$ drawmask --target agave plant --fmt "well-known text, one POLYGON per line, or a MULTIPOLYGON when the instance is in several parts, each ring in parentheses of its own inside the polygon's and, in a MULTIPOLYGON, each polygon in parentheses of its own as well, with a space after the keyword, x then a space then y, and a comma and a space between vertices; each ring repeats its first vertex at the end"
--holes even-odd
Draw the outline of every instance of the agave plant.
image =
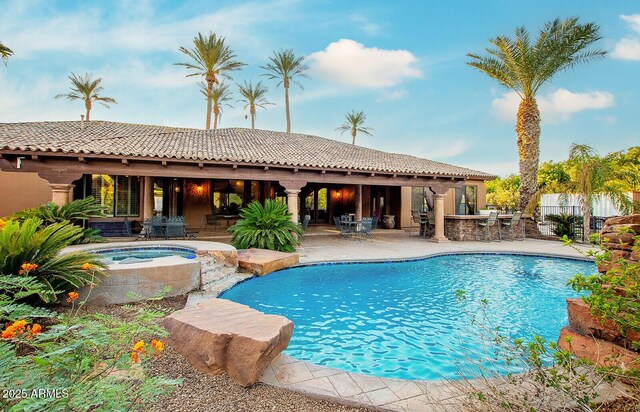
POLYGON ((105 274, 104 266, 98 259, 97 255, 86 252, 73 252, 61 254, 62 249, 72 244, 83 236, 83 229, 66 221, 44 226, 42 219, 31 218, 21 221, 7 220, 0 229, 0 276, 15 275, 33 276, 43 285, 43 292, 39 293, 40 298, 45 302, 52 302, 58 293, 66 292, 97 281, 96 275, 101 276, 105 274), (88 266, 93 269, 87 271, 88 266))
MULTIPOLYGON (((62 206, 59 206, 52 202, 48 203, 36 208, 22 210, 15 213, 11 216, 12 219, 21 222, 31 218, 36 218, 42 220, 42 225, 46 225, 68 221, 77 224, 90 218, 104 217, 104 208, 96 203, 92 196, 83 199, 79 199, 62 206)), ((89 228, 84 228, 82 231, 83 235, 72 244, 105 242, 103 238, 99 235, 99 231, 89 228)))
POLYGON ((259 248, 286 252, 293 252, 299 243, 297 236, 301 236, 303 232, 300 226, 291 221, 291 215, 288 211, 286 205, 278 203, 274 200, 267 199, 264 206, 256 200, 240 211, 240 220, 227 230, 233 233, 232 244, 239 249, 259 248))

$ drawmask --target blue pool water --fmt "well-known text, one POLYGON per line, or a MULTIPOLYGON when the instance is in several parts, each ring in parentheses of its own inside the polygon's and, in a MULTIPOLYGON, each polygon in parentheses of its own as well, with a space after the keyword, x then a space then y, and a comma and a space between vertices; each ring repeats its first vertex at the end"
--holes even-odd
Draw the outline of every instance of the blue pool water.
POLYGON ((176 256, 192 259, 196 256, 195 251, 191 249, 185 248, 162 246, 148 246, 144 247, 134 247, 92 250, 91 252, 99 255, 102 260, 107 263, 134 263, 161 257, 176 256))
POLYGON ((285 354, 317 364, 377 376, 408 379, 456 379, 463 375, 471 378, 484 366, 502 373, 508 370, 517 372, 518 368, 488 361, 493 355, 496 346, 479 336, 480 327, 470 325, 472 316, 480 317, 486 312, 486 325, 501 328, 501 333, 513 337, 529 338, 538 335, 555 342, 562 327, 567 324, 565 298, 577 296, 565 283, 576 273, 591 274, 596 272, 595 263, 586 261, 528 256, 475 254, 441 256, 423 260, 388 263, 339 264, 309 266, 284 270, 243 282, 224 293, 221 297, 244 304, 266 313, 282 315, 294 321, 294 333, 285 354), (467 298, 459 303, 456 297, 456 290, 465 290, 467 298), (487 300, 485 312, 481 310, 483 298, 487 300))

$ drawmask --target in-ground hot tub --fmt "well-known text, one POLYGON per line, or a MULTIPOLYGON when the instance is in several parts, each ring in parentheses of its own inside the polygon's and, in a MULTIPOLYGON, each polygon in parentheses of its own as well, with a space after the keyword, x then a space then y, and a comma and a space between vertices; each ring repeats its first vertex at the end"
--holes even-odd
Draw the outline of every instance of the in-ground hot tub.
POLYGON ((98 285, 92 289, 86 287, 79 291, 81 299, 87 298, 87 302, 98 305, 124 303, 151 298, 162 292, 168 285, 171 289, 166 296, 175 296, 184 294, 201 287, 207 281, 237 271, 237 252, 234 247, 223 243, 198 241, 154 241, 141 243, 126 242, 80 245, 67 248, 62 253, 80 250, 98 254, 107 266, 108 276, 101 279, 98 285))

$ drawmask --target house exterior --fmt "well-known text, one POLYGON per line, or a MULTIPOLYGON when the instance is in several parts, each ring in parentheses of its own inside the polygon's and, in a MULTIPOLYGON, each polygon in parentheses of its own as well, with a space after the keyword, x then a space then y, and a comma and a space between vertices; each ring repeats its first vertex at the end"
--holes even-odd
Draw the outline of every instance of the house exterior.
POLYGON ((0 124, 0 193, 4 194, 0 206, 0 216, 50 201, 61 204, 91 195, 107 209, 108 219, 142 221, 155 215, 182 215, 190 227, 202 226, 206 214, 234 215, 240 207, 253 201, 274 198, 286 203, 296 221, 299 214, 310 214, 312 224, 331 224, 334 216, 353 212, 356 217, 394 215, 396 229, 411 226, 411 210, 435 209, 438 222, 434 240, 444 241, 444 214, 474 214, 485 205, 486 192, 484 182, 495 177, 487 173, 407 155, 384 152, 310 135, 238 128, 207 130, 98 121, 59 121, 0 124))

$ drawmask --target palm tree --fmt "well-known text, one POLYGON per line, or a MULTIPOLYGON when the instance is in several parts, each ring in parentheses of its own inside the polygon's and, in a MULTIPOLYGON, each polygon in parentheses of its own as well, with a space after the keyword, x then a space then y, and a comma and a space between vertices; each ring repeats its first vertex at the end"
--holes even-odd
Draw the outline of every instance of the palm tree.
POLYGON ((620 179, 625 180, 627 176, 619 176, 612 164, 595 153, 594 149, 589 146, 573 143, 570 148, 567 164, 570 169, 571 180, 564 184, 563 192, 578 194, 583 218, 584 232, 584 241, 588 240, 590 232, 590 223, 593 203, 597 195, 603 195, 609 197, 614 205, 625 213, 630 213, 633 207, 633 203, 626 195, 614 182, 620 179))
MULTIPOLYGON (((226 102, 231 101, 231 97, 232 93, 230 89, 228 84, 222 83, 212 88, 211 92, 211 96, 213 105, 214 123, 213 129, 217 129, 218 123, 220 119, 221 122, 222 106, 234 107, 226 102)), ((209 94, 208 87, 206 83, 202 82, 200 84, 200 90, 203 95, 208 98, 209 94)))
POLYGON ((13 51, 2 43, 1 41, 0 43, 0 58, 6 63, 9 57, 13 55, 13 51))
POLYGON ((90 122, 90 112, 92 108, 92 102, 97 102, 109 109, 109 104, 117 104, 116 100, 110 97, 105 97, 99 96, 103 89, 100 85, 102 78, 92 79, 92 75, 87 73, 83 76, 77 76, 72 73, 69 77, 71 82, 70 93, 56 95, 55 98, 66 98, 70 100, 84 100, 86 111, 86 120, 90 122))
POLYGON ((268 92, 268 88, 264 86, 259 81, 254 88, 251 82, 247 83, 245 80, 243 85, 238 84, 239 90, 243 98, 239 102, 245 103, 244 109, 249 108, 251 119, 251 128, 255 130, 255 125, 256 107, 260 107, 266 109, 265 105, 273 105, 273 103, 267 101, 264 95, 268 92))
POLYGON ((210 32, 207 38, 200 33, 193 39, 194 47, 190 50, 183 47, 178 48, 180 51, 191 58, 193 62, 185 63, 174 63, 177 65, 184 66, 188 69, 193 70, 187 77, 196 76, 204 76, 208 90, 207 101, 206 129, 210 129, 213 95, 212 97, 213 84, 219 84, 219 77, 230 78, 227 73, 231 71, 240 69, 245 64, 236 60, 236 56, 225 43, 225 37, 217 37, 215 33, 210 32))
POLYGON ((302 84, 294 79, 297 77, 309 78, 310 77, 304 72, 310 68, 304 64, 304 57, 296 57, 292 49, 283 51, 273 52, 274 56, 269 58, 270 63, 260 67, 268 72, 262 75, 266 76, 270 79, 274 79, 279 80, 278 86, 283 85, 285 92, 285 97, 287 133, 291 132, 290 108, 289 103, 289 88, 291 80, 302 89, 302 84))
POLYGON ((481 56, 474 54, 467 54, 473 60, 466 64, 483 72, 520 96, 521 100, 518 110, 516 126, 521 184, 519 191, 521 211, 526 209, 537 190, 537 174, 539 162, 540 118, 536 95, 541 86, 550 80, 559 72, 593 60, 603 58, 607 53, 602 50, 585 50, 591 45, 601 38, 598 25, 594 23, 578 24, 578 18, 571 18, 563 21, 559 19, 546 23, 535 43, 531 43, 529 32, 522 27, 516 28, 514 40, 503 35, 489 40, 494 47, 486 49, 488 56, 481 56))
POLYGON ((355 145, 356 136, 358 132, 371 136, 373 129, 363 126, 366 119, 366 116, 363 111, 357 112, 353 111, 346 114, 345 117, 345 122, 339 127, 334 130, 341 131, 342 134, 347 131, 351 132, 352 138, 352 144, 355 145))

